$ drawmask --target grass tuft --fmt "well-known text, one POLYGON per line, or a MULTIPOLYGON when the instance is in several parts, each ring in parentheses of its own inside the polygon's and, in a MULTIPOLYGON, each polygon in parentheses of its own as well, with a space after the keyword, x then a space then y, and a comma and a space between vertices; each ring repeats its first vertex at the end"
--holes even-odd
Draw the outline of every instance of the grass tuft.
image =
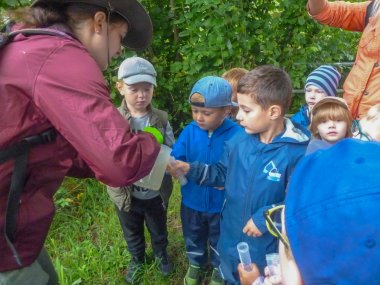
MULTIPOLYGON (((55 196, 57 208, 56 214, 46 244, 47 249, 52 258, 55 267, 58 274, 61 285, 83 284, 88 285, 114 285, 125 284, 124 277, 130 258, 118 219, 113 204, 109 199, 104 185, 94 180, 80 180, 67 178, 55 196)), ((176 183, 169 205, 168 214, 168 223, 169 239, 168 254, 174 266, 173 274, 165 278, 158 270, 156 262, 146 263, 139 275, 140 284, 183 284, 183 278, 188 266, 183 239, 179 212, 181 200, 179 187, 176 183)), ((147 254, 154 260, 148 232, 146 230, 147 254)))

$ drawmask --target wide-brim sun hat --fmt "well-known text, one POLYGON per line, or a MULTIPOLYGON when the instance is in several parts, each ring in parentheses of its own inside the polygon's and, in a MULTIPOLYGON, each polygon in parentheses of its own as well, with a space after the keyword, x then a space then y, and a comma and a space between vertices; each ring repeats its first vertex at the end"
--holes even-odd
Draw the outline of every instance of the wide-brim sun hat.
POLYGON ((151 44, 153 32, 152 22, 145 8, 136 0, 81 0, 77 1, 71 0, 37 0, 32 3, 31 7, 40 6, 47 3, 54 3, 52 2, 63 4, 80 3, 84 3, 101 7, 118 14, 128 22, 128 32, 125 38, 123 38, 121 44, 126 47, 132 50, 143 50, 151 44))

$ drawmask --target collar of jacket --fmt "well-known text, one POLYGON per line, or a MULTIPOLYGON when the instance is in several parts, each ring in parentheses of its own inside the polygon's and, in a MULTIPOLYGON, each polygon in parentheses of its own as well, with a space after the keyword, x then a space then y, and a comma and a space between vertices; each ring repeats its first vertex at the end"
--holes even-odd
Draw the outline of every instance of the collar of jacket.
POLYGON ((288 138, 292 140, 294 140, 298 142, 305 142, 309 141, 309 137, 294 125, 290 119, 286 118, 285 119, 285 130, 281 137, 281 139, 285 139, 288 138))
MULTIPOLYGON (((129 120, 132 116, 129 110, 126 102, 125 99, 123 99, 120 107, 118 108, 121 112, 121 114, 129 120)), ((150 103, 147 108, 147 113, 151 113, 152 111, 152 107, 150 103)))

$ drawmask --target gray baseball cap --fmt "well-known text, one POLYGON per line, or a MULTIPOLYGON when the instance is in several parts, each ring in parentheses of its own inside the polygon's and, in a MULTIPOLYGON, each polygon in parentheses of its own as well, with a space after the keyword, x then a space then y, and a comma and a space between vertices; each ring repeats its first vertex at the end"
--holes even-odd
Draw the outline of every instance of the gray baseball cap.
POLYGON ((157 74, 152 64, 148 61, 140 57, 132 57, 124 60, 121 64, 118 70, 118 79, 120 80, 122 79, 125 83, 129 85, 138 83, 143 82, 147 82, 157 86, 156 82, 156 78, 157 74))

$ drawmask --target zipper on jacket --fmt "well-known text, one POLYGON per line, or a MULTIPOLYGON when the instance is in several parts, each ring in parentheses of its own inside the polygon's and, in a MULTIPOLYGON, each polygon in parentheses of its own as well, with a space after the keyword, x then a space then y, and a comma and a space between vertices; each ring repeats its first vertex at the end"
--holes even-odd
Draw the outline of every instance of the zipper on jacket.
MULTIPOLYGON (((210 160, 211 142, 212 138, 214 134, 214 132, 212 132, 210 136, 208 132, 208 134, 207 154, 206 158, 207 164, 210 164, 210 160)), ((205 197, 204 201, 205 203, 205 209, 209 210, 210 198, 210 186, 206 186, 205 197)))
MULTIPOLYGON (((253 190, 253 188, 252 187, 252 191, 249 190, 245 197, 245 203, 243 215, 243 220, 246 216, 247 210, 249 204, 251 204, 251 198, 253 190)), ((253 172, 248 182, 249 182, 246 187, 250 189, 249 186, 251 185, 253 186, 254 184, 255 176, 253 172)), ((256 158, 253 165, 258 164, 256 163, 259 159, 259 155, 260 157, 262 153, 262 149, 261 149, 255 154, 256 158)), ((245 240, 243 239, 245 234, 243 232, 241 235, 240 241, 241 241, 245 240)), ((250 214, 248 220, 252 218, 250 214)), ((243 228, 245 225, 244 223, 243 228)))

